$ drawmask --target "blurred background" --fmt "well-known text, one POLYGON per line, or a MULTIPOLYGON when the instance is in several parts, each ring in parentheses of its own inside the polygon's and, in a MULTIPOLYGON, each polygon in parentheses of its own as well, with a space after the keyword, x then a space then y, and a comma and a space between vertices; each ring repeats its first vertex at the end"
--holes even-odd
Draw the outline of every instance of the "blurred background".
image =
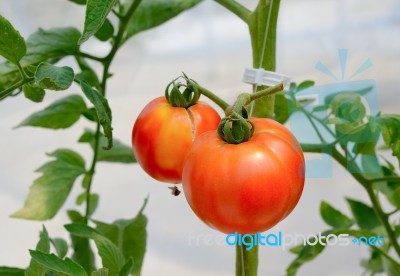
MULTIPOLYGON (((113 113, 114 136, 129 145, 133 122, 145 104, 163 93, 166 84, 183 72, 232 103, 239 92, 250 91, 251 87, 241 82, 244 69, 251 66, 251 50, 247 28, 238 18, 211 0, 205 0, 197 6, 158 28, 139 34, 129 41, 117 55, 111 69, 114 74, 108 84, 108 97, 113 113)), ((400 59, 400 2, 396 0, 282 0, 278 24, 277 71, 290 76, 296 83, 310 78, 318 85, 346 82, 365 60, 371 59, 373 66, 350 81, 373 79, 375 81, 380 109, 385 113, 399 113, 400 59), (345 77, 337 81, 315 69, 316 62, 321 62, 335 74, 340 76, 338 49, 349 49, 345 77)), ((171 197, 169 186, 151 179, 136 165, 99 163, 92 190, 100 194, 100 205, 93 218, 107 222, 135 216, 147 194, 150 198, 144 213, 149 217, 147 253, 144 260, 143 275, 234 275, 234 249, 223 242, 225 236, 207 227, 194 216, 183 196, 171 197)), ((59 148, 70 148, 82 153, 89 161, 91 151, 87 145, 76 143, 84 128, 91 125, 82 119, 70 129, 55 131, 31 128, 12 129, 31 113, 42 109, 54 100, 81 90, 74 85, 66 92, 47 92, 44 103, 34 104, 22 96, 3 100, 0 104, 0 265, 26 267, 29 261, 29 248, 34 248, 43 223, 52 237, 69 238, 62 225, 68 222, 65 211, 75 206, 74 199, 81 191, 79 178, 75 184, 70 197, 54 220, 43 222, 27 221, 8 218, 10 214, 22 207, 30 185, 39 175, 33 171, 50 159, 44 154, 59 148)), ((367 200, 366 194, 345 170, 333 164, 333 178, 307 179, 303 195, 297 207, 289 217, 268 232, 312 234, 328 229, 319 216, 319 205, 322 199, 349 213, 344 197, 367 200)), ((64 0, 9 1, 0 0, 0 14, 9 19, 25 38, 39 28, 71 25, 83 30, 84 8, 64 0)), ((337 275, 360 275, 364 271, 359 265, 361 258, 369 256, 366 246, 334 247, 330 246, 313 262, 301 268, 298 275, 337 275)), ((288 264, 295 256, 281 248, 263 247, 260 251, 259 275, 283 275, 288 264)), ((110 47, 91 39, 82 47, 87 51, 102 56, 110 47)), ((255 7, 257 1, 239 1, 250 8, 255 7)), ((63 64, 75 66, 72 59, 64 59, 63 64)))

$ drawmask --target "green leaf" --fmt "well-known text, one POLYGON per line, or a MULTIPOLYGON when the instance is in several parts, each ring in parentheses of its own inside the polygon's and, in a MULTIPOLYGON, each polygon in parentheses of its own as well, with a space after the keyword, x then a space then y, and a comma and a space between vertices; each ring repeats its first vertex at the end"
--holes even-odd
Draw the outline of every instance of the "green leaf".
POLYGON ((131 256, 121 269, 118 275, 119 276, 129 276, 134 267, 134 262, 132 257, 131 256))
POLYGON ((315 82, 311 80, 307 80, 302 82, 297 86, 297 92, 302 91, 300 90, 304 90, 310 87, 314 86, 315 82))
POLYGON ((109 270, 106 268, 103 268, 99 269, 95 271, 94 270, 91 274, 91 276, 108 276, 109 274, 109 270))
POLYGON ((44 220, 51 219, 58 211, 61 208, 68 196, 73 184, 78 176, 85 173, 85 162, 79 154, 69 149, 59 149, 48 155, 55 158, 55 160, 48 162, 36 170, 43 175, 36 179, 31 187, 23 208, 12 214, 12 217, 19 218, 37 220, 44 220))
POLYGON ((373 273, 375 273, 384 272, 383 267, 381 254, 376 251, 371 251, 371 255, 369 259, 364 259, 361 261, 361 265, 369 271, 373 273))
MULTIPOLYGON (((124 144, 115 138, 113 141, 113 148, 109 150, 105 150, 100 148, 98 152, 98 161, 111 162, 132 163, 136 162, 133 153, 132 148, 129 146, 124 144)), ((78 141, 84 143, 89 143, 93 149, 94 148, 95 138, 95 133, 87 129, 84 132, 78 141)), ((107 141, 105 137, 100 132, 100 145, 105 145, 107 141)))
POLYGON ((359 131, 349 137, 349 140, 355 143, 353 150, 354 153, 371 155, 375 154, 375 148, 380 136, 380 130, 378 121, 379 119, 375 117, 370 117, 366 126, 359 131))
POLYGON ((32 64, 38 64, 41 62, 46 61, 50 59, 55 59, 57 60, 69 55, 74 55, 79 53, 79 47, 77 43, 81 34, 76 28, 70 27, 65 27, 63 28, 53 28, 46 30, 40 29, 34 33, 28 38, 27 43, 28 48, 26 56, 21 60, 22 65, 25 66, 32 64))
POLYGON ((71 95, 54 102, 43 110, 36 112, 32 114, 16 127, 27 126, 31 126, 49 128, 54 129, 67 128, 71 126, 78 121, 80 117, 82 112, 87 108, 85 103, 82 97, 78 95, 71 95))
POLYGON ((86 41, 100 29, 105 21, 108 15, 114 6, 117 0, 87 0, 85 20, 83 33, 78 43, 80 45, 86 41))
MULTIPOLYGON (((36 250, 46 253, 50 253, 50 241, 48 233, 45 227, 43 225, 43 229, 40 234, 40 238, 38 244, 37 242, 36 250)), ((46 268, 42 265, 33 259, 31 259, 29 267, 26 270, 26 276, 41 276, 41 275, 45 276, 46 274, 46 268)))
POLYGON ((94 240, 101 258, 103 266, 109 268, 109 275, 117 275, 124 263, 125 262, 122 253, 116 245, 107 238, 103 236, 98 232, 94 229, 84 224, 74 223, 72 224, 65 225, 65 228, 72 234, 81 237, 89 238, 94 240))
POLYGON ((386 258, 382 258, 383 265, 384 271, 385 271, 387 276, 396 276, 400 275, 400 266, 399 264, 392 261, 393 260, 389 260, 386 258))
POLYGON ((0 41, 0 55, 2 56, 11 62, 17 64, 22 58, 26 53, 27 49, 24 38, 20 34, 12 25, 7 19, 0 15, 0 34, 1 32, 0 41))
MULTIPOLYGON (((126 40, 138 33, 152 28, 162 24, 172 18, 176 16, 182 12, 193 7, 197 4, 201 2, 201 0, 171 0, 167 1, 159 0, 145 0, 147 1, 142 1, 128 23, 127 30, 125 35, 124 40, 126 40)), ((126 13, 128 8, 131 6, 134 0, 127 0, 124 5, 124 13, 126 13)))
POLYGON ((111 149, 113 145, 112 128, 111 124, 112 120, 112 116, 110 107, 109 107, 107 99, 99 92, 94 89, 89 85, 85 81, 80 82, 82 90, 86 96, 94 106, 96 110, 96 112, 99 122, 102 126, 106 137, 108 141, 108 145, 102 148, 107 150, 111 149))
POLYGON ((56 251, 58 257, 63 258, 65 257, 68 251, 68 245, 66 241, 64 239, 60 238, 54 238, 50 240, 51 243, 54 247, 56 251))
POLYGON ((73 69, 67 66, 62 67, 58 67, 46 62, 42 62, 37 68, 35 75, 35 80, 39 85, 41 87, 45 89, 56 90, 56 91, 60 90, 64 90, 68 89, 71 85, 74 79, 74 73, 73 69))
MULTIPOLYGON (((73 260, 82 265, 87 272, 90 273, 94 270, 95 266, 94 261, 95 263, 95 258, 90 244, 89 239, 75 236, 71 234, 71 239, 73 251, 72 260, 73 260)), ((68 210, 67 213, 71 221, 75 223, 84 223, 85 221, 84 217, 77 211, 73 210, 68 210)))
POLYGON ((282 124, 286 122, 289 118, 290 115, 289 110, 289 101, 285 96, 284 94, 280 93, 279 93, 275 95, 274 111, 275 115, 274 119, 280 123, 282 124))
POLYGON ((110 39, 113 36, 114 32, 114 28, 110 21, 107 19, 106 19, 103 24, 100 28, 95 34, 95 37, 101 41, 106 41, 110 39))
POLYGON ((25 274, 25 270, 20 268, 10 267, 0 266, 0 275, 9 276, 24 276, 25 274))
POLYGON ((129 220, 120 219, 110 224, 98 221, 94 221, 97 231, 110 240, 116 245, 122 246, 122 249, 125 259, 133 258, 133 275, 140 275, 140 273, 146 249, 147 231, 146 233, 147 219, 143 212, 148 199, 146 198, 144 203, 136 217, 129 220))
POLYGON ((386 114, 381 116, 380 121, 380 126, 383 138, 386 145, 392 149, 392 155, 398 158, 398 159, 400 165, 400 115, 390 114, 386 114))
MULTIPOLYGON (((93 214, 97 207, 98 206, 99 196, 98 194, 90 194, 90 199, 89 216, 90 216, 93 214)), ((86 198, 86 192, 84 192, 78 196, 76 200, 76 204, 79 205, 83 204, 85 202, 86 198)))
POLYGON ((381 225, 380 221, 375 212, 371 207, 359 201, 354 200, 347 198, 347 201, 349 205, 354 216, 356 222, 359 226, 359 227, 364 229, 371 230, 381 225))
POLYGON ((44 98, 45 94, 45 90, 36 84, 26 84, 22 87, 24 95, 27 99, 28 99, 34 102, 42 102, 42 101, 44 98))
POLYGON ((67 0, 74 3, 75 3, 79 5, 86 5, 86 0, 67 0))
POLYGON ((40 264, 49 269, 56 272, 61 273, 68 275, 75 276, 88 276, 82 266, 68 258, 62 259, 53 254, 50 254, 39 251, 30 250, 30 254, 33 259, 40 264))
POLYGON ((320 212, 323 219, 327 224, 335 228, 348 228, 352 226, 353 225, 353 221, 345 215, 336 209, 332 207, 328 202, 322 201, 320 205, 320 212))

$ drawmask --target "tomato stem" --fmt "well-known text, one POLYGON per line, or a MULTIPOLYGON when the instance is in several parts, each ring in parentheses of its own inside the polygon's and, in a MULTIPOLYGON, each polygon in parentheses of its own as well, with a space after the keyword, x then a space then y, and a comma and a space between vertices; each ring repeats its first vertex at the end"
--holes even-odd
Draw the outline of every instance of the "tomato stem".
POLYGON ((245 249, 244 246, 236 245, 236 276, 257 276, 258 258, 258 247, 257 245, 253 246, 250 250, 245 249))
POLYGON ((229 108, 229 104, 215 94, 209 90, 201 86, 202 85, 195 84, 197 87, 200 93, 208 98, 220 107, 225 113, 228 108, 229 108))

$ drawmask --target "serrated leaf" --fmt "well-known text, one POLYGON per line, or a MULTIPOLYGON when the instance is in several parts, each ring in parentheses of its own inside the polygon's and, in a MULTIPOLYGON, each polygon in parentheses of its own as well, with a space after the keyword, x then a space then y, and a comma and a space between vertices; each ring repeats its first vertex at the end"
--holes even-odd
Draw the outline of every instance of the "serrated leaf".
POLYGON ((0 55, 2 56, 11 62, 17 64, 22 58, 26 53, 27 49, 26 44, 24 39, 16 29, 12 25, 7 19, 0 15, 0 55))
MULTIPOLYGON (((172 0, 168 1, 158 0, 147 0, 141 2, 137 9, 129 21, 124 39, 126 40, 138 33, 152 28, 162 24, 163 23, 176 16, 182 12, 193 7, 202 1, 200 0, 172 0)), ((131 6, 134 0, 127 0, 124 5, 124 11, 126 14, 127 8, 131 6)))
POLYGON ((31 126, 49 128, 54 129, 67 128, 71 126, 78 121, 80 117, 82 112, 87 108, 85 103, 82 97, 78 95, 72 95, 63 98, 54 102, 43 110, 36 112, 32 114, 16 127, 27 126, 31 126))
POLYGON ((110 224, 98 221, 94 221, 97 231, 110 240, 116 245, 122 246, 122 251, 126 260, 131 257, 133 258, 133 269, 132 271, 133 275, 140 275, 141 268, 143 263, 144 256, 146 249, 147 231, 146 233, 147 220, 146 216, 142 213, 147 203, 147 198, 145 201, 139 212, 135 218, 127 220, 123 219, 117 220, 110 224))
POLYGON ((370 230, 381 225, 380 221, 375 212, 374 209, 362 202, 347 198, 347 201, 350 207, 356 222, 359 226, 360 228, 370 230))
POLYGON ((37 262, 50 270, 72 276, 88 276, 82 266, 68 258, 62 259, 53 254, 46 253, 39 251, 30 250, 30 254, 33 259, 37 262))
POLYGON ((20 268, 10 267, 0 266, 0 275, 9 276, 24 276, 25 274, 25 270, 20 268))
POLYGON ((91 274, 91 276, 108 276, 109 274, 109 270, 106 268, 103 268, 99 269, 95 271, 94 270, 91 274))
POLYGON ((56 91, 68 89, 71 85, 74 79, 74 73, 73 69, 67 66, 62 67, 58 67, 46 62, 42 62, 37 68, 35 75, 35 80, 39 85, 41 87, 45 89, 56 90, 56 91))
POLYGON ((118 247, 107 238, 103 236, 94 229, 84 224, 73 223, 71 224, 65 225, 65 228, 73 235, 86 238, 93 239, 97 247, 100 258, 101 256, 103 266, 109 268, 109 275, 117 275, 121 268, 124 264, 124 258, 121 252, 118 247))
POLYGON ((69 149, 59 149, 48 155, 55 158, 55 160, 49 162, 40 167, 37 171, 42 173, 42 176, 36 179, 31 187, 23 208, 11 215, 11 217, 35 220, 45 220, 50 219, 55 216, 58 211, 62 206, 67 198, 76 178, 85 172, 85 162, 79 154, 69 149))
POLYGON ((336 209, 332 207, 328 202, 322 201, 320 205, 320 213, 324 221, 329 225, 335 228, 348 228, 352 226, 353 225, 353 221, 345 215, 336 209))
POLYGON ((87 0, 85 20, 83 33, 78 43, 80 45, 86 41, 100 29, 105 21, 108 15, 114 6, 117 0, 87 0))
POLYGON ((65 257, 68 251, 68 245, 66 241, 64 239, 60 238, 53 238, 51 239, 50 240, 51 244, 53 245, 56 251, 58 257, 63 258, 65 257))
MULTIPOLYGON (((26 276, 41 276, 41 275, 45 276, 46 274, 47 268, 42 265, 33 259, 31 259, 29 267, 26 270, 26 276)), ((40 234, 40 237, 39 241, 36 246, 36 250, 46 253, 50 253, 50 241, 48 233, 45 227, 43 225, 43 229, 40 234)))
POLYGON ((380 121, 380 127, 385 144, 391 148, 392 150, 392 155, 398 158, 399 163, 400 165, 400 115, 392 114, 386 114, 381 116, 380 121))
POLYGON ((85 81, 80 82, 82 90, 86 96, 95 107, 97 116, 100 124, 102 125, 105 136, 108 141, 107 147, 102 147, 107 150, 111 149, 113 145, 112 126, 111 127, 112 117, 111 110, 108 104, 107 100, 101 93, 94 89, 89 85, 85 81))
MULTIPOLYGON (((115 138, 113 141, 113 148, 109 150, 105 150, 99 147, 98 154, 98 161, 110 162, 133 163, 137 161, 134 157, 132 149, 130 146, 124 144, 115 138)), ((79 139, 79 142, 85 143, 89 143, 93 149, 94 145, 95 139, 95 133, 87 129, 86 129, 84 133, 79 139)), ((105 145, 107 142, 106 138, 100 132, 100 145, 105 145)))
POLYGON ((100 28, 95 34, 95 37, 101 41, 106 41, 110 39, 113 36, 114 32, 114 28, 110 21, 107 19, 106 19, 100 28))
POLYGON ((42 101, 44 98, 45 94, 45 90, 36 84, 24 84, 22 88, 24 95, 26 98, 34 102, 42 102, 42 101))
MULTIPOLYGON (((72 259, 83 266, 85 270, 89 273, 93 271, 95 267, 95 258, 90 244, 89 239, 80 237, 70 234, 72 243, 71 246, 73 248, 73 252, 72 259)), ((85 219, 78 211, 74 210, 68 210, 67 212, 68 216, 72 222, 77 223, 85 223, 85 219)))

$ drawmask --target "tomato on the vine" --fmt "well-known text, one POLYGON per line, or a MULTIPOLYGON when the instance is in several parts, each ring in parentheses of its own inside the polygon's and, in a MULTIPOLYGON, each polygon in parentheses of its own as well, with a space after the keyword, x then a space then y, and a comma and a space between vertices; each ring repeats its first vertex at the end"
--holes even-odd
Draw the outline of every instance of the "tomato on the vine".
POLYGON ((209 131, 199 136, 195 141, 188 155, 184 165, 182 181, 184 192, 189 204, 198 217, 208 225, 224 233, 254 233, 264 231, 270 228, 286 217, 295 207, 302 193, 305 176, 305 169, 304 156, 299 144, 291 132, 282 125, 270 119, 251 118, 255 128, 253 135, 248 141, 237 144, 230 144, 221 139, 216 131, 209 131))
POLYGON ((170 104, 165 97, 158 97, 147 104, 138 117, 134 125, 132 132, 132 142, 134 154, 138 162, 147 173, 154 178, 160 181, 174 183, 180 183, 182 175, 183 162, 195 138, 205 131, 214 130, 217 128, 220 121, 220 117, 216 111, 208 104, 200 101, 186 108, 182 107, 175 107, 170 104))

